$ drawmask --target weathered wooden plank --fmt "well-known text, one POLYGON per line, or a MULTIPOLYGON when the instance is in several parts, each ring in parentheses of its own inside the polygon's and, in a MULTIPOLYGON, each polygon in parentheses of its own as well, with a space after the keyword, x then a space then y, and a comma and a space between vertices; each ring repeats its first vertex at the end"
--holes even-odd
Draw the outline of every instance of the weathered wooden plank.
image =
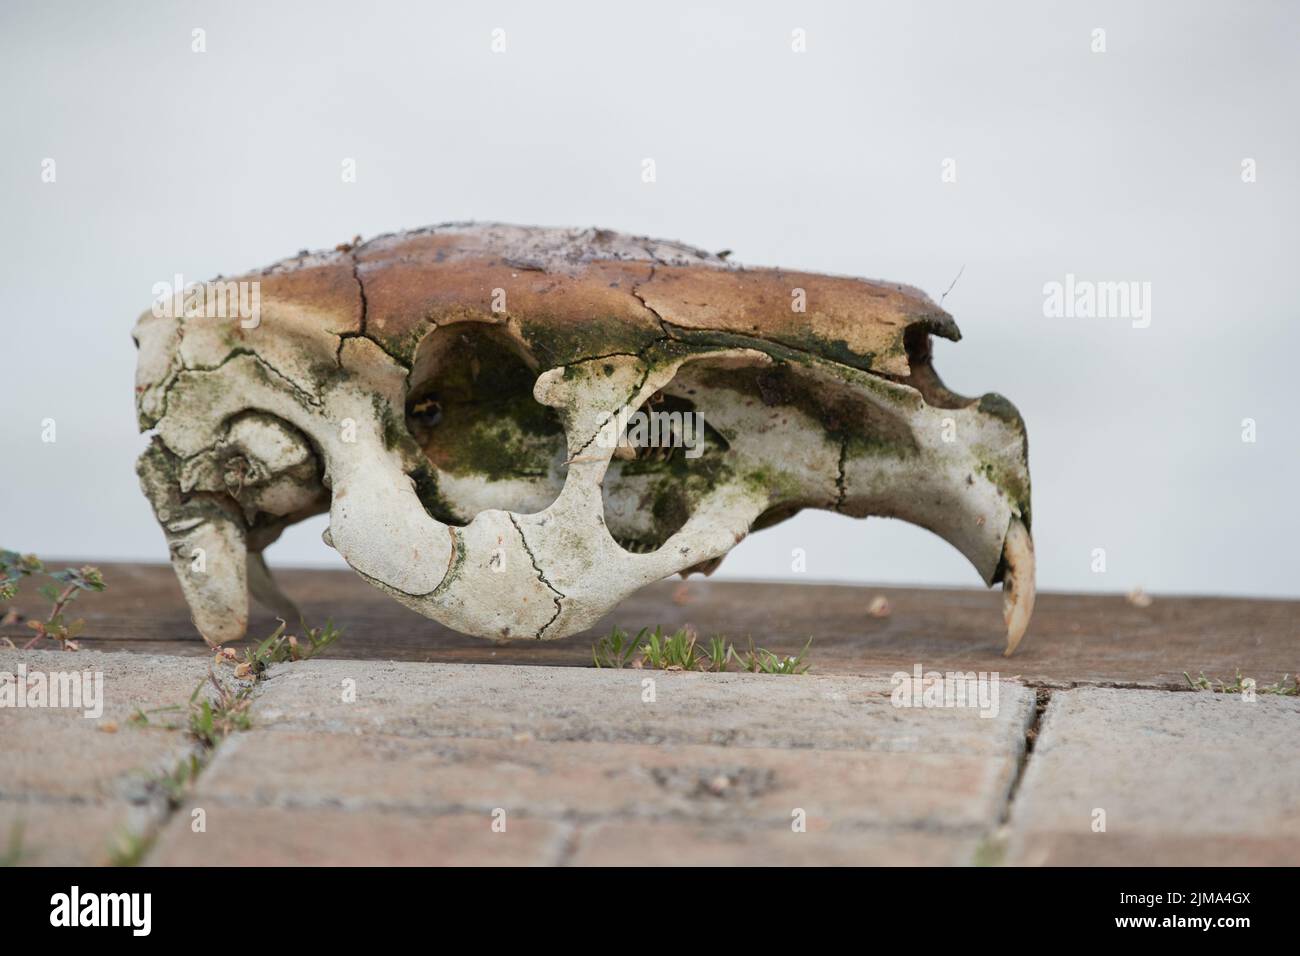
MULTIPOLYGON (((632 632, 642 627, 692 625, 703 635, 722 632, 743 646, 749 641, 778 653, 795 654, 813 636, 809 658, 816 673, 888 674, 920 664, 927 670, 985 670, 1053 686, 1081 683, 1187 686, 1182 672, 1231 679, 1238 670, 1266 684, 1300 669, 1300 601, 1158 596, 1148 608, 1136 607, 1121 596, 1041 593, 1030 632, 1014 658, 1003 659, 1000 592, 947 589, 889 588, 700 580, 660 582, 629 598, 590 632, 560 641, 494 643, 456 633, 404 609, 348 571, 284 569, 276 577, 314 623, 331 618, 346 631, 329 656, 373 659, 590 666, 592 641, 615 625, 632 632), (893 607, 889 617, 873 618, 866 609, 876 594, 884 595, 893 607)), ((75 611, 87 621, 83 645, 104 649, 197 655, 204 652, 169 566, 143 564, 103 564, 109 591, 85 597, 75 611)), ((276 622, 261 611, 254 616, 249 637, 269 633, 276 622)), ((20 623, 0 629, 17 642, 31 635, 20 623)), ((20 595, 19 606, 40 607, 33 595, 20 595)))

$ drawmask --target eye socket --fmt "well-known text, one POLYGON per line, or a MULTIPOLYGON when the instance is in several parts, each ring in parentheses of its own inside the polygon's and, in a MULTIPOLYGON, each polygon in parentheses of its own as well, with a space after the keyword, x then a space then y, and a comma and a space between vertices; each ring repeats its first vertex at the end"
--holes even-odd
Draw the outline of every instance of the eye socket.
POLYGON ((542 510, 557 498, 564 481, 567 445, 564 427, 555 410, 537 402, 533 395, 537 372, 528 356, 499 329, 473 322, 437 328, 422 341, 416 353, 405 412, 405 426, 426 459, 418 475, 412 475, 427 511, 444 523, 466 525, 478 512, 490 509, 529 513, 542 510))
POLYGON ((543 480, 551 478, 555 462, 564 460, 565 432, 554 410, 538 403, 532 395, 536 374, 515 351, 490 328, 449 327, 444 337, 428 347, 438 349, 419 385, 413 388, 406 408, 406 426, 434 466, 444 472, 498 482, 512 480, 543 480))

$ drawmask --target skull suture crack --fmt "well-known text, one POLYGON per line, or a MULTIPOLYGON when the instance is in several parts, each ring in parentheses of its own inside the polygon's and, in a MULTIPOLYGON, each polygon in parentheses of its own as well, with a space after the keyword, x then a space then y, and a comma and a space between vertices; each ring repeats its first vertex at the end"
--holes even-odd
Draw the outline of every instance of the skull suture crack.
POLYGON ((1001 395, 965 398, 945 388, 931 365, 931 335, 959 339, 953 319, 921 292, 898 284, 738 266, 690 246, 601 230, 558 230, 487 224, 447 224, 300 255, 234 281, 257 284, 258 320, 155 308, 139 320, 137 398, 141 427, 154 435, 138 466, 200 633, 216 643, 238 639, 246 631, 249 591, 276 610, 286 606, 260 556, 289 524, 328 511, 327 541, 363 576, 404 604, 457 630, 490 638, 557 638, 588 627, 634 589, 674 573, 709 572, 745 535, 808 508, 899 518, 932 530, 964 553, 987 584, 1004 583, 1009 654, 1026 630, 1034 599, 1027 442, 1021 416, 1001 395))

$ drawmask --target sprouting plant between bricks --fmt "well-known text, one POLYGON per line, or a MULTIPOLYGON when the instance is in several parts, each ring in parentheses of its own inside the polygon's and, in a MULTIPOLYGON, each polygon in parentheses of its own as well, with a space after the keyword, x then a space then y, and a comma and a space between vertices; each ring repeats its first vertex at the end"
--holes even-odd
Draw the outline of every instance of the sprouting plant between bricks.
POLYGON ((646 668, 678 671, 726 672, 734 662, 741 671, 769 674, 803 674, 811 667, 805 659, 812 642, 811 637, 797 656, 782 656, 754 646, 751 641, 747 652, 741 653, 722 636, 714 635, 703 644, 693 630, 686 627, 665 635, 661 628, 642 628, 634 638, 616 626, 609 636, 601 639, 593 647, 593 665, 598 668, 646 668))
MULTIPOLYGON (((131 722, 139 726, 152 724, 151 715, 184 712, 188 732, 203 747, 211 749, 232 733, 251 727, 251 697, 256 684, 264 678, 271 664, 307 660, 334 644, 342 632, 329 621, 322 627, 307 629, 305 642, 292 635, 286 635, 287 623, 281 620, 273 633, 257 645, 239 652, 231 648, 217 647, 206 675, 197 685, 186 704, 148 710, 137 709, 131 722), (223 677, 218 671, 223 667, 234 668, 229 678, 223 677)), ((163 723, 167 729, 179 729, 180 725, 163 723)))
POLYGON ((1300 679, 1284 674, 1281 680, 1269 685, 1255 684, 1238 669, 1232 681, 1209 678, 1202 671, 1195 680, 1185 671, 1184 676, 1190 688, 1195 690, 1229 694, 1242 694, 1252 689, 1255 694, 1286 696, 1300 696, 1300 679))

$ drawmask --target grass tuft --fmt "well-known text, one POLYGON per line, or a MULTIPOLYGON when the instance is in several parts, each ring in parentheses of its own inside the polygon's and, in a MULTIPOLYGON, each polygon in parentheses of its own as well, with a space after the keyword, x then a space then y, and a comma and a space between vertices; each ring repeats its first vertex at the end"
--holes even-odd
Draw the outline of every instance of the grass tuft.
POLYGON ((631 659, 638 649, 638 642, 647 634, 647 629, 642 629, 635 638, 630 637, 618 627, 614 627, 609 637, 603 638, 593 645, 593 663, 596 668, 609 668, 620 669, 628 667, 631 659))
POLYGON ((763 649, 755 649, 751 642, 744 669, 754 673, 795 675, 808 672, 809 666, 805 659, 812 642, 811 637, 796 657, 781 657, 763 649))
POLYGON ((735 665, 739 670, 767 674, 802 674, 810 670, 805 658, 812 642, 811 638, 796 657, 784 657, 763 649, 756 649, 751 640, 747 653, 741 654, 724 636, 716 635, 703 642, 691 628, 682 628, 666 635, 661 628, 642 628, 634 638, 616 626, 608 637, 602 638, 593 645, 593 663, 598 668, 648 668, 672 671, 725 672, 735 665))
MULTIPOLYGON (((1184 676, 1190 688, 1195 690, 1229 694, 1246 692, 1245 681, 1249 679, 1244 677, 1238 668, 1233 679, 1230 683, 1220 679, 1207 678, 1202 671, 1196 679, 1191 678, 1189 673, 1185 671, 1184 676)), ((1284 696, 1300 696, 1300 681, 1285 673, 1280 681, 1269 685, 1255 684, 1254 693, 1284 696)))

